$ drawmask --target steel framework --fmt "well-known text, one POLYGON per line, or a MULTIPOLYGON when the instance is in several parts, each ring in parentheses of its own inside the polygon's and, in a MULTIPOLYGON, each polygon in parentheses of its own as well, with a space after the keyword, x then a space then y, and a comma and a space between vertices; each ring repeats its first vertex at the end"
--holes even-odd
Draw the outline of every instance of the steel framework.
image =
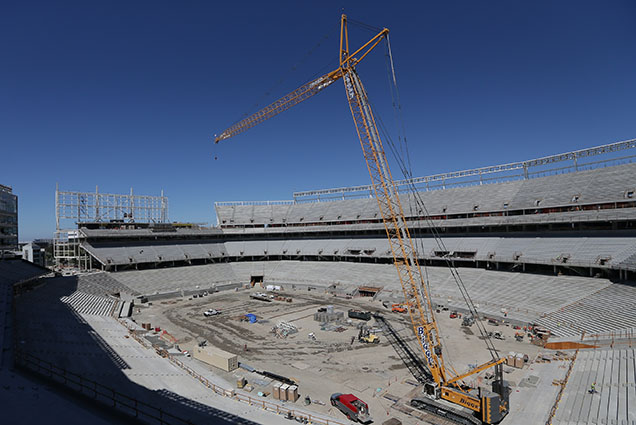
MULTIPOLYGON (((442 182, 444 187, 446 181, 470 177, 479 177, 479 183, 483 183, 483 175, 508 172, 521 170, 522 172, 516 175, 507 177, 517 177, 525 179, 532 178, 532 168, 550 165, 558 162, 569 161, 573 162, 572 166, 568 167, 577 170, 586 164, 579 164, 579 159, 636 148, 636 138, 623 141, 554 155, 523 161, 451 172, 395 181, 396 186, 399 190, 403 188, 406 190, 413 185, 427 189, 430 183, 442 182)), ((355 186, 296 192, 292 194, 295 201, 301 198, 318 198, 322 196, 344 195, 363 191, 371 195, 374 188, 370 185, 355 186)))
MULTIPOLYGON (((396 180, 395 185, 400 193, 408 191, 414 185, 420 190, 430 190, 447 188, 445 186, 486 184, 504 179, 508 180, 517 179, 528 179, 545 175, 589 169, 605 166, 611 162, 633 160, 636 155, 631 155, 592 162, 579 162, 584 158, 609 154, 629 149, 636 148, 636 139, 628 140, 539 158, 523 161, 432 175, 403 180, 396 180), (537 170, 536 168, 566 161, 572 161, 572 163, 562 167, 537 170), (476 180, 456 182, 452 181, 477 176, 476 180), (514 174, 508 174, 504 176, 496 176, 507 172, 518 172, 514 174), (495 177, 483 177, 491 174, 495 177)), ((374 197, 372 185, 353 186, 294 192, 291 200, 259 201, 229 201, 215 202, 215 206, 252 205, 274 205, 345 199, 349 198, 374 197)))
POLYGON ((132 187, 129 195, 123 194, 116 194, 100 193, 97 186, 95 192, 60 191, 58 186, 55 194, 56 210, 56 227, 59 231, 61 220, 69 219, 74 220, 78 223, 87 222, 108 222, 118 220, 128 223, 140 222, 145 223, 165 223, 168 219, 168 200, 161 191, 161 196, 134 195, 132 187))
POLYGON ((57 185, 55 195, 56 229, 54 239, 54 257, 56 266, 68 265, 77 267, 83 270, 90 269, 90 256, 81 246, 81 234, 78 229, 82 223, 119 223, 123 224, 144 223, 164 223, 168 221, 168 198, 161 192, 161 196, 134 195, 132 187, 129 194, 118 194, 100 193, 98 186, 94 192, 61 191, 57 185))

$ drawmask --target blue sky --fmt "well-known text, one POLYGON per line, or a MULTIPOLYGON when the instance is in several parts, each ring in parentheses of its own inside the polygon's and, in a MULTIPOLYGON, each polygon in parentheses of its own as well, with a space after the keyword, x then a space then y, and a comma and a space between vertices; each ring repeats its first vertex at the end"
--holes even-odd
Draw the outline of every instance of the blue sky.
MULTIPOLYGON (((54 229, 54 193, 56 181, 63 190, 93 191, 98 184, 101 192, 157 194, 163 189, 170 200, 170 219, 214 223, 213 201, 289 199, 293 191, 364 184, 369 180, 341 84, 337 83, 319 95, 238 137, 215 146, 210 138, 259 105, 263 106, 336 64, 339 20, 344 2, 321 1, 257 2, 169 2, 165 1, 53 2, 4 2, 0 16, 0 183, 12 185, 20 200, 20 240, 51 236, 54 229)), ((345 11, 350 18, 378 27, 389 27, 406 131, 416 176, 526 159, 636 137, 636 3, 632 1, 505 1, 346 2, 345 11)), ((377 112, 390 129, 395 128, 383 49, 379 49, 357 67, 377 112)), ((350 28, 353 45, 374 35, 362 28, 350 28)))

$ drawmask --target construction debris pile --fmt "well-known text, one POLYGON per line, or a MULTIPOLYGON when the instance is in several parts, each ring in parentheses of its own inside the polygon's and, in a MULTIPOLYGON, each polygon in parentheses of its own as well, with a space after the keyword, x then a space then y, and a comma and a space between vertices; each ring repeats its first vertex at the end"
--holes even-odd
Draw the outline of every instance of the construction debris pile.
POLYGON ((319 328, 323 331, 338 332, 343 332, 347 330, 347 328, 343 326, 336 324, 325 323, 321 323, 321 328, 319 328))

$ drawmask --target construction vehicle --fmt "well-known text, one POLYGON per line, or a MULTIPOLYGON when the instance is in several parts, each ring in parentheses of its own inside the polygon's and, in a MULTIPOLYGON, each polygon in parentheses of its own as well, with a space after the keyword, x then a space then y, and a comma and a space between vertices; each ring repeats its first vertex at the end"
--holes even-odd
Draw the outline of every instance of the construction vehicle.
POLYGON ((487 336, 492 337, 499 340, 505 340, 505 336, 503 335, 501 331, 496 331, 492 332, 489 332, 487 336))
MULTIPOLYGON (((215 143, 231 138, 259 124, 317 94, 338 80, 343 79, 346 96, 372 183, 373 193, 381 215, 388 240, 393 263, 397 270, 405 301, 402 305, 393 305, 392 311, 403 311, 408 313, 421 350, 426 359, 431 378, 425 383, 422 396, 411 400, 414 406, 462 423, 478 423, 477 418, 438 401, 442 399, 465 408, 475 413, 484 424, 494 424, 500 422, 509 412, 509 386, 503 378, 503 362, 480 320, 475 322, 486 344, 492 360, 461 375, 445 365, 441 340, 431 298, 419 264, 419 260, 408 226, 397 188, 393 179, 372 108, 356 67, 381 41, 386 41, 388 52, 387 58, 392 61, 388 35, 389 30, 385 28, 352 53, 349 48, 348 21, 346 15, 342 15, 340 29, 339 65, 336 69, 308 82, 285 96, 228 128, 215 137, 215 143), (490 367, 495 368, 491 391, 483 388, 471 388, 463 380, 490 367)), ((473 317, 480 317, 463 283, 455 269, 453 275, 473 317)), ((412 200, 423 206, 417 192, 411 189, 412 200)), ((434 235, 439 245, 444 243, 434 235)), ((453 269, 451 262, 447 260, 448 266, 453 269)))
POLYGON ((271 302, 271 300, 268 296, 267 294, 258 292, 257 293, 251 294, 250 295, 251 298, 257 300, 267 302, 271 302))
POLYGON ((451 311, 449 315, 449 318, 453 319, 458 318, 458 312, 456 311, 451 311))
POLYGON ((331 395, 330 399, 332 406, 336 407, 350 420, 362 423, 368 423, 372 422, 367 404, 352 394, 347 394, 335 393, 331 395))
POLYGON ((408 310, 407 309, 404 305, 400 304, 393 304, 392 307, 392 312, 397 313, 407 313, 408 310))
POLYGON ((462 321, 462 325, 461 326, 467 327, 471 327, 474 323, 475 321, 473 316, 469 314, 464 316, 462 321))
POLYGON ((361 342, 372 344, 379 344, 381 338, 374 334, 370 334, 362 337, 358 340, 361 342))
POLYGON ((360 326, 360 330, 358 336, 358 341, 371 344, 379 344, 380 340, 380 338, 375 334, 371 332, 369 328, 365 325, 360 326))

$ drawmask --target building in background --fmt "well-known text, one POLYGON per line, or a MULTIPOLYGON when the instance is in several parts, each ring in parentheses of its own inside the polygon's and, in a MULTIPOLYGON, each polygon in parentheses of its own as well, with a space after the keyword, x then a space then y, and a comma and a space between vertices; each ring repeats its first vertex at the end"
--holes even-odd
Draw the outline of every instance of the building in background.
POLYGON ((0 184, 0 252, 5 251, 14 251, 18 249, 18 203, 17 196, 12 191, 11 187, 0 184))
POLYGON ((30 242, 22 246, 22 258, 30 262, 43 267, 46 265, 45 249, 34 242, 30 242))

